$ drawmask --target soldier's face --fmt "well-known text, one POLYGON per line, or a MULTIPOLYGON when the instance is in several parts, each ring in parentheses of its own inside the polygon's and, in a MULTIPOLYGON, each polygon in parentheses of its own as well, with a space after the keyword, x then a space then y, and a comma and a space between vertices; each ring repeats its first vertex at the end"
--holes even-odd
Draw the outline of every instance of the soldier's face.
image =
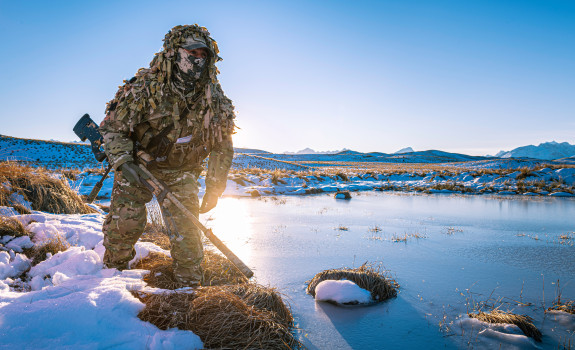
POLYGON ((197 58, 202 58, 204 59, 208 57, 208 51, 204 48, 197 48, 199 49, 195 49, 189 50, 185 49, 189 54, 197 58))

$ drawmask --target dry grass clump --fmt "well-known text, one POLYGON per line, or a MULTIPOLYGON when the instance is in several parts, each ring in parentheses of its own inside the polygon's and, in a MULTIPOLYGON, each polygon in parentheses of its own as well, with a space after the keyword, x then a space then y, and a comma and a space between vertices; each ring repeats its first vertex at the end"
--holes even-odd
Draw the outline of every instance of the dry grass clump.
POLYGON ((527 336, 532 338, 538 342, 542 342, 542 335, 540 331, 536 328, 532 322, 533 321, 531 317, 524 315, 513 314, 513 313, 502 311, 498 309, 495 309, 490 312, 484 312, 480 311, 477 313, 468 313, 469 317, 478 319, 478 320, 489 323, 500 323, 513 324, 519 327, 523 333, 527 336))
MULTIPOLYGON (((209 250, 204 250, 204 258, 201 264, 203 276, 202 275, 201 286, 212 286, 226 284, 246 283, 247 279, 235 267, 231 262, 224 257, 216 253, 209 250)), ((185 287, 177 281, 173 273, 172 258, 160 253, 152 253, 145 258, 135 263, 131 268, 150 270, 150 273, 144 276, 144 280, 149 286, 165 289, 175 289, 185 287)))
POLYGON ((18 203, 12 203, 9 196, 14 191, 22 195, 26 201, 31 202, 32 209, 36 210, 58 214, 82 214, 95 213, 96 211, 85 204, 79 195, 71 189, 66 181, 55 177, 47 171, 40 168, 35 168, 23 166, 12 162, 0 162, 0 183, 9 183, 11 188, 9 191, 5 186, 1 186, 0 205, 11 206, 18 203))
POLYGON ((0 216, 0 236, 6 236, 4 235, 16 237, 26 236, 30 236, 30 233, 24 226, 20 221, 12 217, 0 216))
POLYGON ((554 302, 552 307, 548 308, 547 311, 560 311, 572 314, 575 314, 575 301, 571 301, 563 302, 559 299, 554 302))
POLYGON ((192 293, 168 293, 158 294, 136 293, 137 297, 147 305, 139 314, 138 318, 151 323, 162 329, 176 328, 192 331, 200 337, 206 348, 245 349, 287 349, 302 348, 301 344, 292 333, 293 319, 289 310, 281 301, 281 297, 274 290, 253 284, 249 284, 240 289, 236 286, 200 287, 192 293), (281 316, 285 311, 289 315, 287 320, 281 316))
POLYGON ((161 231, 150 230, 147 224, 145 231, 139 239, 140 241, 145 242, 150 242, 155 244, 163 249, 168 250, 170 249, 170 242, 169 237, 165 233, 161 231))
POLYGON ((54 255, 61 251, 65 251, 71 246, 64 238, 59 235, 57 235, 46 242, 42 244, 36 245, 29 249, 24 250, 25 255, 32 260, 32 267, 45 260, 46 260, 48 252, 49 254, 54 255))
POLYGON ((379 302, 389 299, 396 296, 399 285, 392 279, 384 275, 381 271, 381 266, 376 267, 365 263, 357 269, 344 268, 340 269, 332 269, 323 271, 315 275, 313 279, 308 283, 307 292, 315 297, 315 290, 318 284, 325 280, 348 280, 353 282, 362 288, 371 292, 372 299, 379 302))

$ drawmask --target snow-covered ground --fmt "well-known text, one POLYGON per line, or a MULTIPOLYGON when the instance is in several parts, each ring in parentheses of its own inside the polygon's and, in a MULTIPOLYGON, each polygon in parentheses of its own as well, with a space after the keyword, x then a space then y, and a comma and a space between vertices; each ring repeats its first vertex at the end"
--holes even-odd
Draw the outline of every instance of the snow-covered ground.
MULTIPOLYGON (((130 292, 142 290, 155 292, 141 279, 148 271, 136 270, 121 271, 103 268, 102 258, 104 251, 101 228, 104 217, 103 213, 83 215, 58 215, 36 212, 32 214, 13 216, 23 223, 33 234, 32 241, 28 236, 17 238, 2 236, 2 242, 7 250, 0 252, 0 348, 13 349, 99 349, 107 348, 128 349, 202 349, 202 342, 194 333, 177 329, 161 330, 149 323, 140 320, 137 315, 145 306, 130 292), (65 251, 58 253, 31 268, 31 261, 22 253, 23 249, 46 242, 58 234, 72 246, 65 251)), ((137 260, 145 257, 151 251, 165 251, 151 243, 137 242, 137 260)))
MULTIPOLYGON (((225 196, 261 196, 286 195, 301 195, 327 192, 389 190, 409 192, 441 193, 490 194, 532 196, 575 197, 575 167, 567 168, 547 168, 526 172, 509 170, 505 171, 492 171, 463 170, 457 172, 422 170, 407 172, 399 171, 395 172, 389 171, 377 174, 373 172, 355 172, 345 179, 340 176, 327 173, 315 175, 286 172, 277 176, 272 173, 252 173, 248 171, 238 171, 229 175, 225 196)), ((82 172, 72 184, 82 194, 88 194, 101 176, 82 172)), ((113 173, 105 182, 100 194, 100 199, 106 202, 110 198, 113 181, 113 173)), ((200 194, 205 191, 203 176, 200 180, 200 194)))

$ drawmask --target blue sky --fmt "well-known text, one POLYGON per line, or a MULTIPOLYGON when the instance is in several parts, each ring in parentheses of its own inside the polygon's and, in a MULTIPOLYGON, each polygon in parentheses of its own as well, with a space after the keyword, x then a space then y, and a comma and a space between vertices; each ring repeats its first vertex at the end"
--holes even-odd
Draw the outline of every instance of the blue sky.
POLYGON ((147 67, 155 52, 160 50, 165 33, 175 25, 197 23, 207 27, 218 42, 224 61, 219 63, 223 88, 236 105, 239 130, 234 145, 278 152, 293 151, 308 147, 318 150, 352 149, 359 151, 393 152, 408 145, 417 150, 437 149, 476 155, 493 154, 500 150, 553 140, 575 143, 575 1, 488 1, 216 1, 0 1, 0 134, 26 138, 76 140, 72 128, 77 119, 87 111, 97 121, 102 120, 106 102, 112 98, 123 79, 129 78, 141 67, 147 67))

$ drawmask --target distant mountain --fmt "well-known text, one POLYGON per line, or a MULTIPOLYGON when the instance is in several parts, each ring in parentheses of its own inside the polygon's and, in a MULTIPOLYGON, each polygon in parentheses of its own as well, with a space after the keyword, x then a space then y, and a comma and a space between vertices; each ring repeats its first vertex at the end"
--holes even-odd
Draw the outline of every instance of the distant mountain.
POLYGON ((553 141, 551 142, 542 143, 537 146, 531 145, 519 147, 509 151, 501 151, 495 155, 496 157, 507 158, 515 158, 524 157, 547 160, 551 160, 575 156, 575 145, 572 145, 566 142, 558 143, 553 141))
POLYGON ((291 155, 316 154, 336 154, 345 151, 349 150, 345 148, 341 150, 331 151, 316 151, 310 148, 306 148, 296 152, 291 152, 287 151, 282 154, 286 154, 291 155))
POLYGON ((407 148, 403 148, 393 153, 394 154, 396 154, 411 153, 415 151, 410 147, 405 147, 407 148))

